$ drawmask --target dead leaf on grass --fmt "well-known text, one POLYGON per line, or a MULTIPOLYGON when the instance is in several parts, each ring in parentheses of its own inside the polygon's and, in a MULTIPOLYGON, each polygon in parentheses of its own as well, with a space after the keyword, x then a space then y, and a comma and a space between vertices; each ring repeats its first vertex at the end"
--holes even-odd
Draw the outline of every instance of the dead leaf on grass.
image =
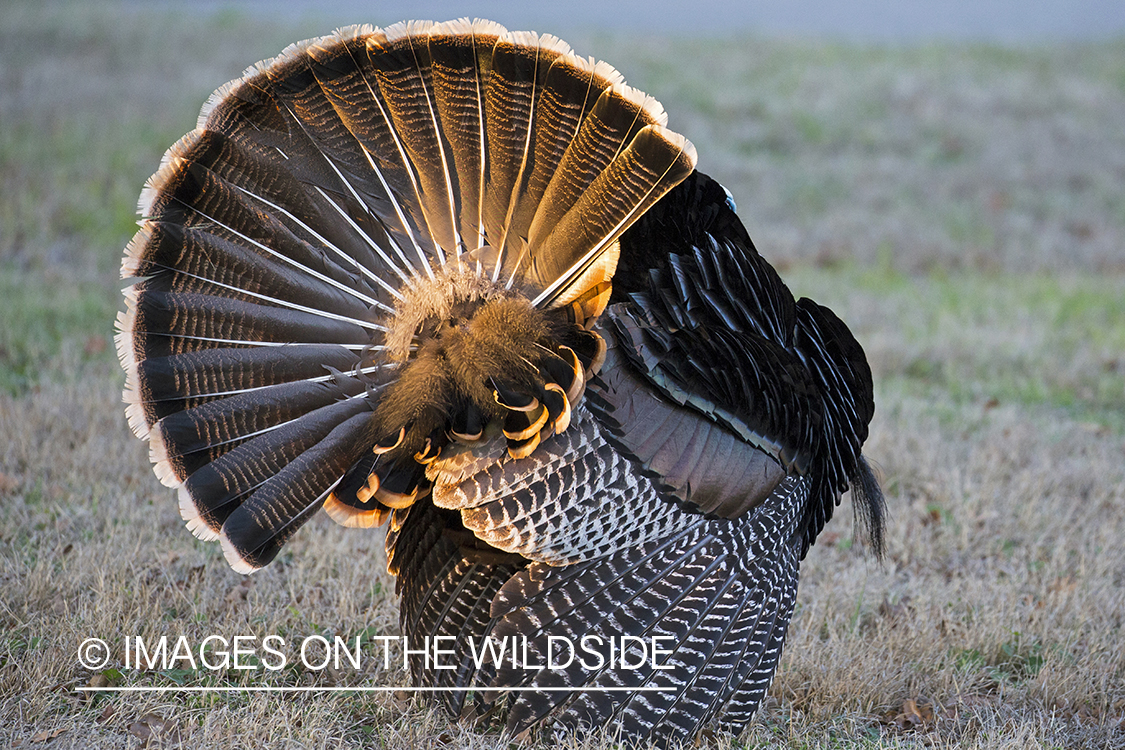
POLYGON ((880 616, 894 624, 906 618, 912 610, 911 604, 912 596, 906 595, 901 598, 897 603, 892 603, 888 597, 884 597, 878 611, 880 616))
POLYGON ((90 680, 88 682, 88 687, 100 688, 109 686, 110 681, 104 674, 99 672, 91 676, 90 680))
POLYGON ((1078 585, 1078 581, 1072 576, 1057 577, 1048 587, 1048 592, 1052 594, 1068 594, 1074 591, 1078 585))
POLYGON ((0 472, 0 496, 14 494, 19 485, 19 480, 12 475, 0 472))
POLYGON ((53 730, 42 730, 33 735, 30 739, 30 744, 39 744, 47 742, 68 730, 65 728, 58 728, 53 730))
POLYGON ((905 699, 902 704, 900 710, 896 711, 892 710, 884 713, 880 718, 880 723, 887 726, 895 726, 901 731, 917 731, 931 728, 934 724, 934 713, 932 704, 922 699, 905 699))
POLYGON ((106 351, 108 344, 105 336, 97 335, 91 335, 85 341, 83 349, 84 353, 88 356, 96 355, 106 351))
POLYGON ((172 565, 182 556, 182 552, 178 550, 170 550, 158 556, 157 561, 162 567, 168 567, 172 565))
POLYGON ((237 604, 246 601, 248 594, 254 583, 254 579, 246 576, 239 584, 231 589, 226 596, 226 600, 232 604, 237 604))
POLYGON ((179 727, 173 722, 150 712, 128 726, 128 732, 145 743, 146 747, 154 744, 160 747, 179 747, 182 743, 179 727))

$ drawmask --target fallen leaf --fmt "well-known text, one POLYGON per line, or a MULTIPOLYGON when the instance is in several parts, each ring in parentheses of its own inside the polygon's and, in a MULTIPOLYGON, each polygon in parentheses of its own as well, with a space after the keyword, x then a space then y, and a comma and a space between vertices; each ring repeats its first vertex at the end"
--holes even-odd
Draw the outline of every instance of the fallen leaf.
POLYGON ((1094 227, 1089 223, 1082 221, 1071 221, 1066 224, 1067 231, 1077 238, 1083 240, 1089 239, 1094 235, 1095 231, 1094 227))
POLYGON ((882 714, 879 719, 880 723, 887 726, 895 726, 901 731, 916 731, 928 728, 934 724, 934 713, 932 704, 924 700, 920 703, 914 699, 905 699, 899 711, 890 710, 882 714))
POLYGON ((14 494, 19 485, 19 480, 15 477, 6 473, 0 472, 0 495, 5 495, 14 494))
POLYGON ((242 581, 228 592, 226 599, 229 603, 235 604, 246 601, 248 594, 254 583, 254 579, 245 576, 242 581))
POLYGON ((33 735, 30 739, 30 744, 38 744, 46 742, 58 736, 66 731, 66 728, 59 728, 52 730, 43 730, 33 735))
POLYGON ((164 748, 177 747, 182 743, 179 728, 176 724, 153 713, 148 713, 135 722, 129 725, 127 732, 143 741, 146 747, 153 744, 154 739, 158 746, 164 748))
POLYGON ((1048 592, 1054 594, 1067 594, 1073 592, 1077 587, 1078 583, 1074 576, 1069 576, 1056 578, 1048 587, 1048 592))
POLYGON ((904 722, 908 724, 913 728, 923 723, 923 718, 914 699, 906 699, 902 705, 902 715, 904 722))
POLYGON ((103 724, 108 722, 116 712, 116 707, 112 704, 107 704, 103 710, 97 721, 103 724))
POLYGON ((182 553, 177 550, 171 550, 166 552, 158 557, 158 563, 164 566, 170 566, 176 562, 181 557, 182 553))
POLYGON ((1006 192, 1000 191, 994 191, 989 195, 988 202, 989 210, 995 213, 1001 212, 1010 208, 1011 204, 1010 196, 1006 192))
POLYGON ((891 621, 893 623, 905 618, 911 611, 910 604, 912 600, 912 596, 906 595, 901 598, 897 603, 893 603, 885 596, 878 610, 880 616, 891 621))

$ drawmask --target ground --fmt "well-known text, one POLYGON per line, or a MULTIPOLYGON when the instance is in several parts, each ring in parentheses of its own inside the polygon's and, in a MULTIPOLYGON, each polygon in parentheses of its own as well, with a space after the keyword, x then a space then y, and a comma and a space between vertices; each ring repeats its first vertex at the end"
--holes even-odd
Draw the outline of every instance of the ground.
MULTIPOLYGON (((1125 747, 1125 249, 1125 41, 1029 46, 946 44, 883 46, 758 39, 726 41, 614 35, 567 40, 580 52, 611 60, 633 84, 662 100, 673 127, 697 143, 701 168, 727 184, 758 247, 793 289, 833 308, 851 327, 873 366, 878 406, 866 452, 881 474, 890 512, 885 560, 877 562, 855 536, 847 499, 805 560, 796 614, 769 700, 746 734, 701 737, 704 747, 1125 747)), ((395 693, 81 695, 84 686, 405 685, 403 671, 367 660, 361 670, 291 666, 269 677, 198 669, 137 670, 124 667, 124 637, 281 635, 291 646, 310 636, 351 637, 395 632, 397 612, 378 533, 338 528, 324 516, 307 525, 271 567, 247 579, 228 569, 217 545, 194 541, 124 420, 111 323, 122 303, 116 265, 133 228, 136 195, 166 148, 189 128, 209 91, 295 40, 331 30, 309 21, 252 19, 230 12, 195 17, 145 6, 5 5, 0 11, 0 544, 0 746, 337 747, 498 746, 495 731, 459 725, 395 693), (112 645, 111 666, 92 673, 77 662, 78 645, 92 636, 112 645)), ((576 746, 609 747, 613 741, 595 737, 576 746)))

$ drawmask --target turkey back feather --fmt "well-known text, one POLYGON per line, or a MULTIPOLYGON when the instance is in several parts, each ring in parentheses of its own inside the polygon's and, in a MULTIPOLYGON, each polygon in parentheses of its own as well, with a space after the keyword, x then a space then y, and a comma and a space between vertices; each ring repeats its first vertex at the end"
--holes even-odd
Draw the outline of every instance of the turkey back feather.
POLYGON ((561 669, 498 669, 495 684, 553 687, 598 685, 615 691, 521 692, 509 715, 509 727, 518 732, 553 714, 566 727, 597 727, 616 717, 629 738, 659 744, 692 735, 743 691, 766 688, 781 650, 772 636, 787 624, 794 600, 798 558, 794 536, 808 483, 795 476, 777 493, 737 523, 699 520, 659 541, 623 549, 596 564, 582 564, 559 569, 536 564, 507 582, 496 598, 492 613, 499 619, 491 632, 497 637, 517 635, 529 641, 530 663, 547 664, 552 640, 580 644, 585 652, 561 669), (610 650, 610 641, 620 642, 621 635, 645 640, 670 654, 656 668, 651 650, 643 661, 636 652, 627 655, 634 668, 623 668, 610 650))
MULTIPOLYGON (((813 483, 804 513, 802 557, 832 515, 844 492, 851 489, 855 507, 877 554, 882 548, 884 505, 881 491, 860 451, 875 409, 871 371, 862 349, 848 328, 832 311, 806 298, 796 300, 772 267, 758 253, 736 213, 730 195, 715 181, 697 171, 673 190, 624 235, 607 318, 622 343, 620 348, 661 395, 709 416, 777 458, 789 470, 809 476, 813 483)), ((625 451, 635 451, 627 439, 618 442, 625 451)))

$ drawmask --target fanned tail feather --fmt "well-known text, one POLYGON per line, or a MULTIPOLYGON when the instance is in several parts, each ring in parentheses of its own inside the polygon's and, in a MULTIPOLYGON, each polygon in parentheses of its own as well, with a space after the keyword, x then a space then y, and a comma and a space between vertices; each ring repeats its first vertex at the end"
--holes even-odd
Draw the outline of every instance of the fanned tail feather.
POLYGON ((436 250, 438 264, 445 265, 448 257, 459 255, 463 246, 457 226, 459 179, 444 145, 433 90, 428 34, 433 24, 410 22, 389 27, 382 40, 375 36, 368 39, 367 53, 392 129, 396 133, 407 165, 413 167, 413 184, 425 227, 436 250))
POLYGON ((304 453, 315 446, 341 424, 356 417, 365 417, 369 408, 362 399, 348 399, 315 409, 302 417, 248 439, 194 470, 178 483, 181 496, 181 512, 189 524, 202 522, 209 531, 206 535, 212 538, 219 533, 232 513, 261 487, 304 453))
MULTIPOLYGON (((140 197, 141 228, 126 250, 121 275, 137 280, 126 292, 127 309, 119 318, 118 351, 127 375, 125 397, 130 424, 145 439, 162 482, 180 490, 182 515, 196 534, 221 539, 232 564, 241 571, 259 568, 320 503, 342 524, 364 526, 380 523, 424 493, 421 470, 400 457, 378 458, 378 444, 400 426, 375 424, 381 386, 396 379, 399 365, 386 353, 383 336, 420 285, 443 283, 444 268, 465 257, 470 270, 539 298, 542 308, 575 300, 584 323, 603 308, 613 267, 612 242, 636 216, 692 169, 695 153, 682 138, 665 130, 658 103, 626 87, 612 67, 580 58, 555 37, 508 31, 493 22, 461 20, 440 24, 411 21, 382 30, 360 25, 296 44, 217 90, 201 111, 197 128, 171 147, 140 197)), ((566 428, 570 404, 551 387, 553 425, 566 428)), ((434 460, 445 438, 438 434, 417 460, 434 460)))

